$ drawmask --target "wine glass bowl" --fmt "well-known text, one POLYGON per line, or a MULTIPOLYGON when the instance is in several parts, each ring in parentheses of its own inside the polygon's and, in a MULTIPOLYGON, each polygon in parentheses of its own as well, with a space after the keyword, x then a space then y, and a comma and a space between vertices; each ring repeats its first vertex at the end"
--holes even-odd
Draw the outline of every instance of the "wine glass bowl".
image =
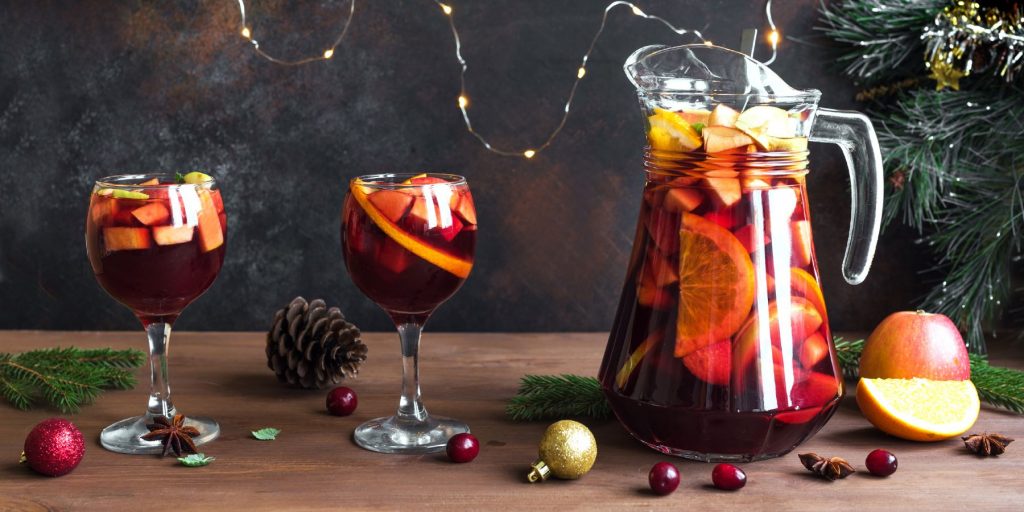
MULTIPOLYGON (((172 324, 186 307, 210 287, 221 269, 225 255, 227 220, 220 191, 214 179, 199 173, 189 173, 187 181, 173 174, 140 174, 113 176, 98 180, 93 188, 86 220, 86 246, 91 267, 99 283, 110 296, 133 311, 147 332, 151 370, 151 390, 146 414, 117 422, 101 432, 101 443, 108 450, 125 453, 158 453, 162 451, 161 442, 144 440, 140 437, 150 431, 146 427, 157 416, 171 418, 178 412, 171 401, 168 375, 167 352, 172 324)), ((216 439, 220 428, 212 419, 187 417, 184 425, 196 427, 201 434, 192 440, 198 445, 216 439)))
POLYGON ((348 271, 355 285, 390 316, 399 331, 403 361, 403 384, 400 405, 395 416, 371 420, 358 427, 353 435, 358 445, 370 450, 388 453, 425 453, 443 450, 448 439, 455 434, 470 431, 468 426, 456 420, 430 416, 422 404, 418 381, 418 352, 422 327, 433 311, 459 289, 472 269, 477 229, 475 207, 465 177, 447 174, 379 174, 358 177, 351 181, 342 212, 342 250, 348 271))

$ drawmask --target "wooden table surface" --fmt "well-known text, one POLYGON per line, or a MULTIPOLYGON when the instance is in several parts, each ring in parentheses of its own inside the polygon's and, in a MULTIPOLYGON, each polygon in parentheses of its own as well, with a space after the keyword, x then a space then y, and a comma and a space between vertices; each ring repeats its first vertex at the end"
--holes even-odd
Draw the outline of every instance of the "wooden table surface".
MULTIPOLYGON (((483 445, 479 457, 470 464, 450 464, 443 455, 405 456, 376 454, 358 448, 351 440, 352 429, 364 420, 394 412, 401 373, 396 334, 374 333, 363 335, 371 354, 359 378, 349 384, 359 392, 359 409, 345 419, 325 414, 323 393, 281 387, 265 365, 263 333, 175 333, 171 347, 171 378, 176 406, 186 414, 214 416, 222 426, 222 437, 202 450, 218 459, 202 469, 181 467, 173 458, 122 455, 106 451, 98 443, 99 430, 113 421, 143 412, 147 387, 104 393, 96 402, 71 417, 87 437, 86 457, 75 471, 61 478, 40 477, 16 462, 25 437, 35 423, 58 413, 44 408, 22 413, 0 402, 0 510, 222 510, 417 509, 482 510, 717 509, 768 510, 1024 510, 1024 418, 985 408, 973 431, 997 431, 1020 440, 998 459, 980 459, 967 453, 958 439, 928 445, 898 440, 876 431, 861 417, 851 396, 823 430, 796 450, 846 457, 861 473, 833 483, 815 478, 803 469, 794 452, 780 459, 742 465, 748 476, 748 486, 737 492, 720 492, 709 486, 711 465, 671 459, 680 467, 683 482, 674 494, 660 498, 647 491, 647 472, 655 462, 670 459, 633 441, 615 420, 586 422, 598 439, 599 455, 594 469, 580 480, 528 484, 523 480, 547 422, 513 423, 502 412, 523 374, 577 373, 595 375, 605 344, 606 334, 426 334, 422 354, 422 387, 429 411, 466 420, 483 445), (880 480, 863 471, 863 457, 876 447, 897 453, 901 465, 895 475, 880 480), (283 429, 277 441, 258 442, 248 433, 266 425, 283 429)), ((0 331, 0 351, 13 352, 56 346, 144 348, 142 332, 93 333, 0 331)), ((996 363, 1021 367, 1024 359, 994 359, 996 363)))

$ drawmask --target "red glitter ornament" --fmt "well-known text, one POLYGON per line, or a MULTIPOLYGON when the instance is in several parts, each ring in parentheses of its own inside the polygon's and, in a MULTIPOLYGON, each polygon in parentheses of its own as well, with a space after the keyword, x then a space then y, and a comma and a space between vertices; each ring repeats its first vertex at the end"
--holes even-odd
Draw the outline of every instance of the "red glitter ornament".
POLYGON ((35 471, 41 474, 54 477, 64 475, 75 469, 82 459, 85 451, 84 438, 79 429, 70 421, 59 418, 51 418, 41 422, 34 427, 25 440, 23 456, 26 463, 35 471))

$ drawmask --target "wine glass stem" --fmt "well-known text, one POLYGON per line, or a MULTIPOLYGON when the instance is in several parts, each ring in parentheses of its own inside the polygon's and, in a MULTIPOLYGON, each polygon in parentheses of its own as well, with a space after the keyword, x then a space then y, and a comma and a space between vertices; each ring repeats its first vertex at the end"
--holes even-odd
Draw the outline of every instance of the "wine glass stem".
POLYGON ((421 324, 413 323, 402 323, 397 326, 400 338, 402 354, 403 379, 402 392, 399 407, 397 411, 397 417, 401 419, 419 422, 425 421, 427 417, 427 412, 422 403, 420 394, 418 364, 418 352, 422 328, 421 324))
POLYGON ((151 386, 148 407, 148 415, 154 417, 160 415, 166 417, 174 416, 175 410, 170 397, 170 387, 168 371, 168 349, 172 325, 168 323, 157 322, 149 324, 146 328, 149 344, 149 355, 151 371, 151 386))

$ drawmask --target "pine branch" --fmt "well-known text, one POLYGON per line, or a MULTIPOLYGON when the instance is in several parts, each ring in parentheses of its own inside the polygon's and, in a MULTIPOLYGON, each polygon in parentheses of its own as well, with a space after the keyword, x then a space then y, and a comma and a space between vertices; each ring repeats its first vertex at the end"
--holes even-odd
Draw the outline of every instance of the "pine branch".
MULTIPOLYGON (((519 391, 507 404, 506 413, 515 421, 554 420, 575 417, 602 419, 610 417, 612 413, 606 401, 599 381, 595 378, 569 374, 557 375, 527 375, 522 378, 519 391)), ((991 366, 983 356, 971 355, 972 380, 983 402, 1020 414, 1024 414, 1024 371, 991 366)), ((860 357, 864 344, 864 339, 846 340, 837 336, 834 342, 842 373, 847 378, 853 380, 857 378, 860 357)))
POLYGON ((921 38, 922 29, 932 22, 944 6, 948 4, 948 0, 846 0, 821 6, 820 12, 824 24, 815 28, 831 39, 842 44, 844 48, 837 61, 848 76, 870 83, 921 75, 925 70, 924 61, 925 46, 921 38))
POLYGON ((105 389, 130 389, 137 383, 132 371, 144 362, 145 354, 137 350, 81 349, 70 347, 37 350, 16 355, 0 353, 0 395, 18 409, 28 409, 35 401, 42 399, 64 412, 75 412, 84 404, 90 403, 105 389))
POLYGON ((513 420, 520 421, 576 417, 583 417, 599 419, 608 417, 612 414, 603 394, 599 381, 594 378, 568 374, 558 376, 548 375, 527 375, 522 378, 520 388, 517 395, 511 399, 505 411, 513 420))

